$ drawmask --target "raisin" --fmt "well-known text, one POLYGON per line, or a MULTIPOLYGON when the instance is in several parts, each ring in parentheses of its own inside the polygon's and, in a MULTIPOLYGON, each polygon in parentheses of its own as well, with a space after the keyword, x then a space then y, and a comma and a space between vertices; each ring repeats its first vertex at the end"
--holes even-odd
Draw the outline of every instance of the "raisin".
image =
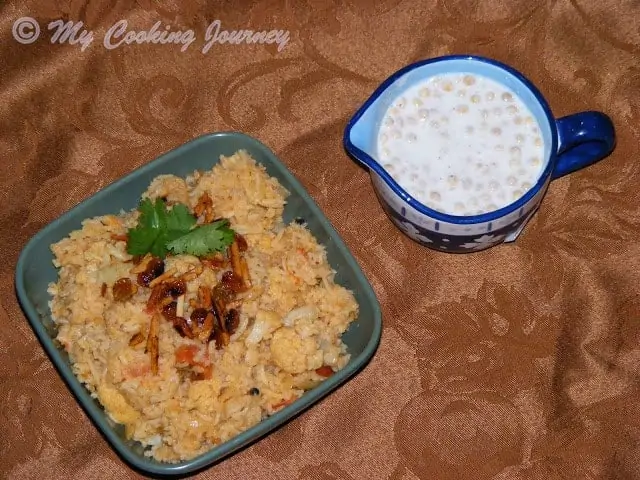
POLYGON ((190 316, 191 320, 199 325, 203 325, 206 318, 206 317, 210 312, 204 308, 197 308, 192 311, 192 312, 190 316))
POLYGON ((182 317, 175 317, 173 321, 173 325, 175 330, 183 337, 194 339, 194 334, 191 328, 191 321, 186 319, 182 317))
POLYGON ((175 302, 171 302, 163 307, 162 309, 162 313, 166 320, 171 321, 169 322, 174 322, 174 320, 177 316, 177 303, 175 302))
POLYGON ((222 276, 221 283, 223 283, 226 288, 231 292, 236 293, 240 292, 244 290, 244 283, 242 278, 238 275, 237 275, 232 271, 226 271, 222 276))
POLYGON ((158 277, 164 273, 165 267, 164 262, 160 259, 154 256, 148 263, 145 270, 137 275, 137 283, 141 286, 148 287, 153 280, 158 277))
POLYGON ((214 328, 214 314, 206 309, 202 308, 197 308, 191 313, 190 320, 190 327, 195 337, 204 342, 208 340, 214 328))
POLYGON ((186 286, 185 282, 181 279, 175 279, 165 283, 166 293, 175 298, 176 298, 186 293, 186 286))
POLYGON ((115 301, 119 302, 123 302, 129 300, 136 292, 135 287, 129 278, 125 277, 117 280, 114 284, 112 288, 113 297, 115 301))
POLYGON ((129 342, 129 346, 133 347, 134 346, 141 344, 145 339, 143 334, 139 332, 134 335, 131 338, 129 342))

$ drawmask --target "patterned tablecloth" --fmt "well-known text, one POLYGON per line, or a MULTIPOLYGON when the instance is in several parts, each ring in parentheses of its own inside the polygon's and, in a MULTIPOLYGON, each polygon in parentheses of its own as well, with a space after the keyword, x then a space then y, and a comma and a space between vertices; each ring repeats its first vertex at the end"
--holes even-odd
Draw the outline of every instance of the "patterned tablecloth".
POLYGON ((0 268, 0 477, 8 479, 113 479, 140 478, 120 460, 83 413, 42 350, 15 299, 13 279, 17 256, 28 239, 49 221, 114 180, 195 136, 213 131, 240 130, 258 138, 275 151, 313 196, 352 250, 376 292, 382 307, 384 328, 380 347, 367 368, 334 394, 266 438, 197 476, 204 479, 623 479, 640 478, 640 243, 638 143, 640 139, 640 4, 633 1, 528 1, 277 0, 224 2, 31 0, 4 2, 0 10, 1 248, 5 261, 0 268), (610 114, 617 128, 618 144, 615 153, 600 163, 552 183, 543 206, 516 243, 471 255, 447 255, 423 249, 402 235, 388 222, 374 195, 368 175, 344 154, 341 138, 347 119, 385 77, 411 61, 448 53, 472 53, 490 56, 519 68, 541 88, 557 117, 592 108, 610 114), (205 54, 207 28, 218 19, 220 29, 283 30, 279 45, 224 45, 214 41, 205 54), (158 30, 194 31, 190 45, 125 44, 108 30, 147 31, 158 21, 158 30), (66 39, 48 26, 57 20, 84 23, 77 35, 66 39), (36 40, 34 26, 14 24, 20 17, 32 17, 41 27, 36 40))

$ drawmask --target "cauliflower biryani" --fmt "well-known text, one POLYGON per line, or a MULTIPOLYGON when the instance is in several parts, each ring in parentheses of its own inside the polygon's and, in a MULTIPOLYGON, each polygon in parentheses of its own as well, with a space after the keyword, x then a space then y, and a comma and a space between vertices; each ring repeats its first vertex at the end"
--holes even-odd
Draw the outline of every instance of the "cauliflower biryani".
POLYGON ((49 287, 51 312, 58 329, 57 340, 68 353, 75 374, 115 422, 123 425, 127 437, 146 446, 145 454, 164 463, 190 459, 241 433, 293 401, 346 365, 350 357, 340 337, 359 313, 353 293, 334 282, 334 272, 327 260, 325 250, 300 220, 284 225, 283 212, 288 191, 244 150, 229 157, 223 156, 209 172, 196 171, 185 178, 162 174, 153 180, 135 210, 84 220, 82 227, 52 246, 59 279, 49 287))

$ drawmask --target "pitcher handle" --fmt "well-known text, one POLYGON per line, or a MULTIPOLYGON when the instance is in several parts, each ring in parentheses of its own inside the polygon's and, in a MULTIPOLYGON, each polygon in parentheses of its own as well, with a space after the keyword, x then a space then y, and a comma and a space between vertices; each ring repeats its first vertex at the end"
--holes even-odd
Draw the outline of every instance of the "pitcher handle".
POLYGON ((606 114, 595 111, 587 111, 563 117, 556 121, 558 133, 558 148, 556 165, 552 174, 552 179, 556 179, 597 162, 608 155, 613 151, 616 142, 615 131, 612 121, 606 114))

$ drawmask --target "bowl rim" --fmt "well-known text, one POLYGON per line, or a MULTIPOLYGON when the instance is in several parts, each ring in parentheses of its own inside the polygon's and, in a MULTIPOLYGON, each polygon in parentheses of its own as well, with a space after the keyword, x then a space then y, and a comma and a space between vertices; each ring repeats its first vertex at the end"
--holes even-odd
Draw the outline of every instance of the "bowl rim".
MULTIPOLYGON (((165 476, 183 476, 210 467, 279 428, 303 411, 317 404, 323 397, 336 390, 367 365, 378 349, 382 332, 382 316, 379 302, 369 281, 350 250, 316 202, 293 174, 271 149, 255 138, 238 131, 219 131, 198 136, 158 155, 145 164, 132 170, 91 195, 63 213, 40 229, 22 248, 15 269, 15 288, 18 301, 39 342, 57 371, 81 408, 110 445, 129 466, 149 474, 165 476), (361 353, 351 359, 346 366, 289 405, 225 442, 189 460, 173 463, 162 463, 134 452, 125 440, 118 436, 105 411, 90 395, 88 390, 73 373, 71 365, 67 363, 41 320, 41 316, 29 298, 25 281, 25 270, 32 251, 46 236, 60 224, 70 219, 89 203, 105 198, 126 185, 135 177, 152 171, 199 144, 210 142, 222 137, 237 137, 243 145, 240 149, 259 151, 265 156, 272 167, 285 177, 297 195, 301 196, 310 215, 316 218, 329 235, 350 269, 354 271, 363 297, 372 309, 372 333, 361 353)), ((47 315, 52 315, 49 309, 47 315)))
POLYGON ((511 66, 494 59, 478 55, 455 54, 435 57, 422 60, 406 65, 393 73, 383 81, 365 101, 348 121, 343 134, 343 144, 346 151, 351 156, 377 174, 394 193, 409 206, 426 216, 442 222, 457 225, 467 225, 491 222, 504 217, 527 205, 545 186, 551 176, 556 161, 558 145, 558 136, 556 120, 547 101, 535 84, 522 73, 511 66), (453 60, 460 60, 487 64, 505 71, 530 90, 541 107, 550 129, 551 139, 549 158, 537 181, 525 194, 515 201, 497 210, 478 215, 462 216, 444 213, 434 210, 423 204, 413 197, 391 177, 381 165, 368 154, 354 145, 351 141, 351 131, 358 121, 377 98, 395 82, 412 70, 428 65, 453 60))

